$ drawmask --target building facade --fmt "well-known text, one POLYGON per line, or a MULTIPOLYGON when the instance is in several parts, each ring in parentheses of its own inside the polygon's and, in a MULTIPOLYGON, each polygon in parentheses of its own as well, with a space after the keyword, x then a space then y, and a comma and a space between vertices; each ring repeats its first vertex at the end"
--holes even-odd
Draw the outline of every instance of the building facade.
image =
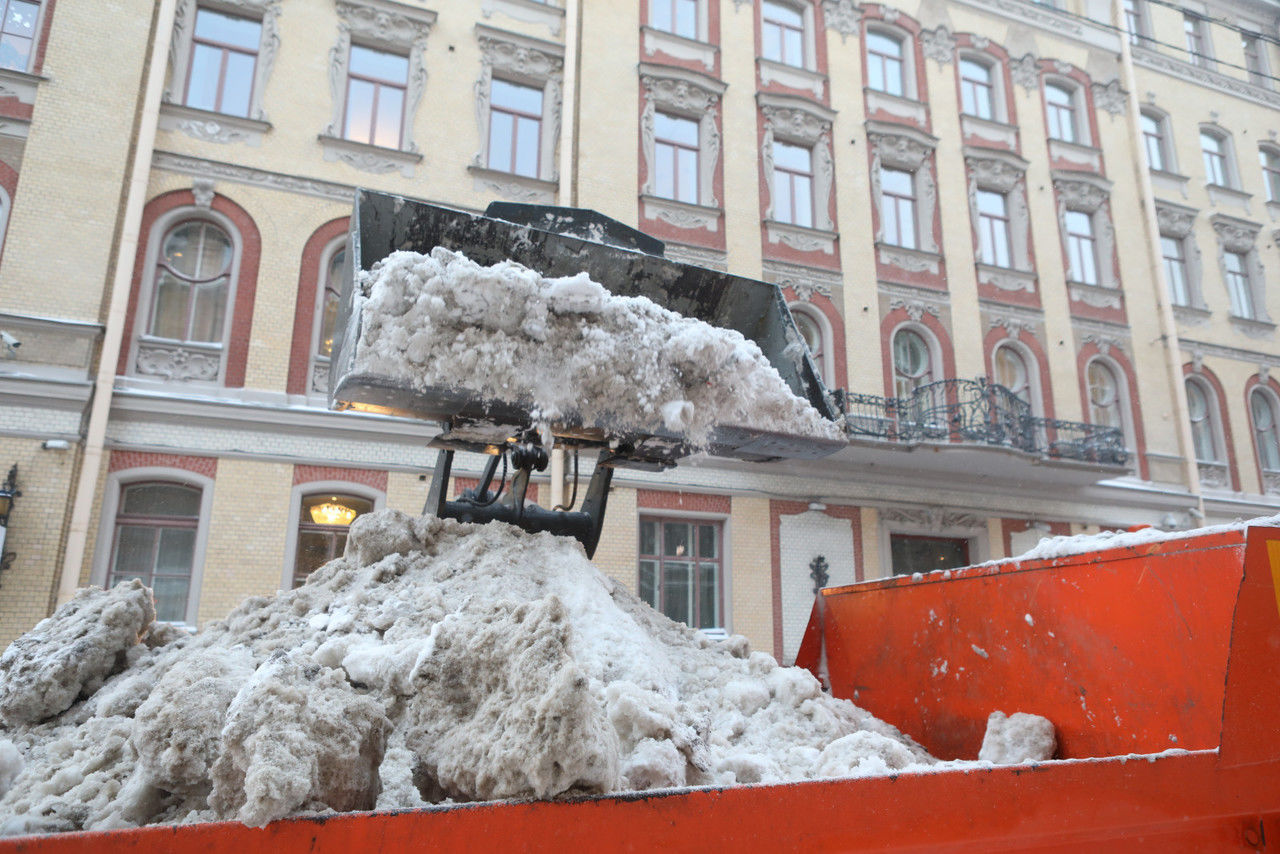
MULTIPOLYGON (((1280 346, 1277 342, 1280 194, 1280 3, 1259 1, 903 0, 899 6, 826 0, 124 0, 107 8, 78 0, 5 0, 0 45, 0 331, 0 471, 16 464, 19 490, 3 549, 13 555, 0 575, 0 636, 23 632, 78 586, 138 577, 154 588, 161 618, 200 626, 249 596, 288 587, 341 549, 350 519, 379 506, 419 512, 430 484, 432 424, 326 410, 327 363, 353 190, 363 186, 475 211, 496 199, 592 208, 665 241, 669 257, 779 284, 822 376, 848 407, 849 447, 821 462, 749 464, 707 458, 662 474, 619 471, 596 563, 678 620, 745 635, 758 647, 792 659, 818 587, 1014 555, 1046 535, 1148 524, 1177 529, 1280 511, 1280 346)), ((461 460, 457 489, 478 473, 477 460, 461 460)))

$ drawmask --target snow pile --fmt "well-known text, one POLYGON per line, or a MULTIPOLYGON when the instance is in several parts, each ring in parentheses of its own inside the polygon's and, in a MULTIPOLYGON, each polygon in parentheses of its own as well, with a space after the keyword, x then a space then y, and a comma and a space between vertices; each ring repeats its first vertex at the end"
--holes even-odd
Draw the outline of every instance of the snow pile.
POLYGON ((259 825, 282 816, 332 810, 407 808, 433 803, 868 775, 938 767, 919 745, 850 703, 827 696, 807 670, 783 668, 736 637, 717 643, 665 618, 596 570, 575 541, 494 524, 478 526, 385 510, 363 516, 352 525, 346 555, 322 567, 299 589, 246 601, 226 619, 193 636, 157 630, 144 589, 131 582, 110 591, 86 590, 19 641, 0 659, 7 742, 0 740, 0 791, 14 781, 0 800, 0 831, 8 834, 228 819, 259 825))
POLYGON ((485 268, 456 252, 437 247, 428 255, 400 251, 392 254, 361 275, 362 333, 356 352, 355 371, 409 383, 415 388, 463 388, 486 400, 518 401, 531 407, 537 419, 549 422, 572 419, 616 433, 665 431, 678 434, 696 447, 704 447, 715 427, 723 425, 841 440, 841 428, 794 395, 757 346, 736 331, 718 328, 661 308, 646 298, 615 296, 584 274, 551 280, 511 260, 485 268))
MULTIPOLYGON (((1280 525, 1280 514, 1232 523, 1178 531, 1166 531, 1152 527, 1144 528, 1134 531, 1105 531, 1094 534, 1065 535, 1042 538, 1037 545, 1025 553, 1012 557, 1016 561, 1053 559, 1115 548, 1131 548, 1204 535, 1238 531, 1254 526, 1272 527, 1280 525)), ((1005 561, 995 560, 981 565, 993 565, 1005 561)))
POLYGON ((1051 760, 1057 747, 1055 726, 1049 720, 1041 716, 1019 712, 1008 716, 997 710, 989 716, 978 760, 999 764, 1015 764, 1051 760))

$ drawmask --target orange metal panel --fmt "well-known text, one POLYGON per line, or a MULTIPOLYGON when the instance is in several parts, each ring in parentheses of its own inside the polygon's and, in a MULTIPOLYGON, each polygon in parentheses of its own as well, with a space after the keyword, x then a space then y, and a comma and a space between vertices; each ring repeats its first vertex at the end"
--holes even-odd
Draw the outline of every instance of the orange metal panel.
POLYGON ((1048 717, 1058 729, 1060 758, 1158 752, 1170 748, 1209 749, 1219 745, 1226 660, 1244 553, 1244 532, 1226 532, 1138 547, 1116 549, 1048 561, 1013 562, 832 589, 823 592, 825 655, 832 690, 902 728, 943 758, 976 758, 990 712, 1030 712, 1048 717))

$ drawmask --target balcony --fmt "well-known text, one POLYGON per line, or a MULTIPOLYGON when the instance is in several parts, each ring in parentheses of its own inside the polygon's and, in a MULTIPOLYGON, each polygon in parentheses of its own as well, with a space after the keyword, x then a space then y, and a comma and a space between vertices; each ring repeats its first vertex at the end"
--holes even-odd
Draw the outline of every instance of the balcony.
POLYGON ((892 398, 841 391, 848 433, 855 443, 966 448, 1007 449, 1040 461, 1085 464, 1086 480, 1090 471, 1105 476, 1118 473, 1128 461, 1123 432, 1118 428, 1040 417, 1032 414, 1030 405, 1005 387, 981 379, 945 379, 916 388, 909 397, 892 398))

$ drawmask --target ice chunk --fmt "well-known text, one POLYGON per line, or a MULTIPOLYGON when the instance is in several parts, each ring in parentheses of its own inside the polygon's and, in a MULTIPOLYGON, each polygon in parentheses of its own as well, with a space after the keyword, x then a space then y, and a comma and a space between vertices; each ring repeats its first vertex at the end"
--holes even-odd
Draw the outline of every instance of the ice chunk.
POLYGON ((978 759, 998 764, 1014 764, 1052 759, 1056 748, 1056 733, 1054 725, 1047 719, 1041 716, 1018 712, 1008 716, 996 710, 989 717, 978 759))

